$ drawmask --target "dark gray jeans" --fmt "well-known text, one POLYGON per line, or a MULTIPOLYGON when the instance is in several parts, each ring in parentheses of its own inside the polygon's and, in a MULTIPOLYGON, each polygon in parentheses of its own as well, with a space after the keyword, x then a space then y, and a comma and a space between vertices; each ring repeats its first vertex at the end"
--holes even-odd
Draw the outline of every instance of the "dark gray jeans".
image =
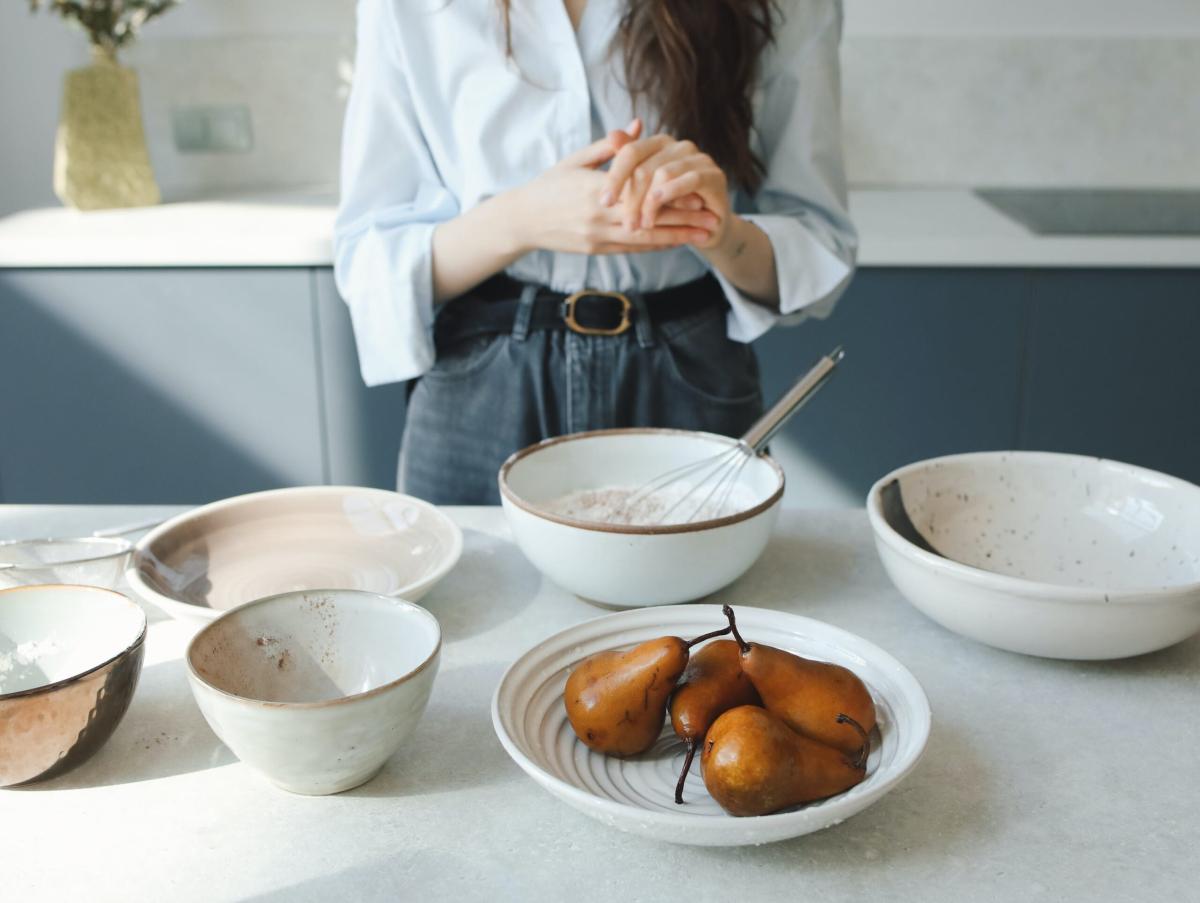
POLYGON ((582 335, 563 329, 529 332, 527 325, 533 301, 528 291, 519 306, 512 333, 479 335, 437 349, 436 365, 411 387, 398 473, 399 490, 439 504, 498 504, 497 469, 512 452, 546 438, 581 431, 614 427, 657 426, 700 430, 740 436, 763 411, 757 361, 751 346, 727 339, 724 309, 713 307, 652 327, 640 299, 633 299, 638 312, 634 328, 617 337, 582 335))

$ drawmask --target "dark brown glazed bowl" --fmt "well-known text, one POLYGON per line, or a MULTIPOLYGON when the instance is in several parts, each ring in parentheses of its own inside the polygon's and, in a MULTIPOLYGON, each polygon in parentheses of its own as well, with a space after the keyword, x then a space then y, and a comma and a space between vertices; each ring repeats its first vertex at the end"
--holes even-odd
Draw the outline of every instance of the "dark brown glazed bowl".
POLYGON ((0 788, 58 776, 84 762, 108 740, 129 707, 142 666, 147 619, 138 605, 119 593, 90 586, 43 585, 0 590, 0 788))

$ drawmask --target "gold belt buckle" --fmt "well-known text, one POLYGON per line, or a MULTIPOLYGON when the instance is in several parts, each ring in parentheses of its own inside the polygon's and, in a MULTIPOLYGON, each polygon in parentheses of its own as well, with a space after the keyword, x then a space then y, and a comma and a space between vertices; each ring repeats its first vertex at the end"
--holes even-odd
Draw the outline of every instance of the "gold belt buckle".
POLYGON ((572 331, 583 335, 614 336, 622 334, 630 328, 632 303, 626 295, 620 292, 588 290, 585 289, 572 294, 564 300, 563 317, 566 324, 572 331), (575 305, 580 298, 589 296, 606 297, 617 299, 621 302, 621 321, 617 326, 610 328, 587 327, 580 324, 575 317, 575 305))

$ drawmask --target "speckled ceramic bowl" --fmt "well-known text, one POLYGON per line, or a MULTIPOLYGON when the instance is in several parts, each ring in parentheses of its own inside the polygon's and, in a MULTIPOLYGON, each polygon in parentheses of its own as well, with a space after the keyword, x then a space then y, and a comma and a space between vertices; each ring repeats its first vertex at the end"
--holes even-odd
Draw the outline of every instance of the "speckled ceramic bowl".
POLYGON ((414 602, 349 589, 287 593, 252 602, 226 614, 197 633, 186 654, 191 689, 202 712, 216 734, 244 762, 287 791, 312 795, 336 793, 360 785, 374 776, 416 726, 427 704, 438 665, 441 641, 438 621, 414 602))
POLYGON ((141 669, 147 620, 139 606, 119 593, 89 586, 45 585, 0 590, 0 787, 58 776, 85 761, 107 741, 123 717, 132 698, 141 669))
POLYGON ((1070 659, 1110 659, 1145 653, 1177 643, 1200 630, 1200 487, 1144 468, 1096 458, 1036 452, 989 452, 945 457, 915 463, 885 476, 872 489, 866 503, 881 560, 898 589, 920 610, 947 628, 993 646, 1027 654, 1070 659), (917 535, 910 534, 896 505, 901 505, 917 535))

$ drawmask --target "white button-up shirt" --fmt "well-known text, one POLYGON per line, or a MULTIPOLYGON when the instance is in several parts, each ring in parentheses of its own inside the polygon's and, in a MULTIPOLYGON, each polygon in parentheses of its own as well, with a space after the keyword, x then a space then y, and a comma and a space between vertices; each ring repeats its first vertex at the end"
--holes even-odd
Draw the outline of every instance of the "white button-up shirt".
MULTIPOLYGON (((364 381, 370 385, 410 379, 428 370, 434 361, 431 238, 435 227, 488 197, 527 182, 566 156, 641 115, 648 135, 657 130, 654 110, 635 109, 623 84, 623 61, 614 39, 625 0, 589 0, 577 33, 561 0, 512 0, 512 56, 506 55, 504 26, 496 0, 359 0, 356 68, 344 126, 340 204, 334 237, 337 287, 350 308, 364 381)), ((755 148, 766 166, 766 180, 752 197, 734 190, 733 208, 759 226, 773 243, 781 301, 778 313, 751 300, 715 271, 729 301, 728 334, 734 340, 750 342, 779 322, 826 314, 852 274, 857 240, 848 216, 840 140, 838 48, 842 17, 840 0, 784 0, 775 44, 765 52, 755 96, 755 148)), ((710 267, 695 249, 685 247, 652 253, 595 256, 539 251, 524 256, 506 270, 512 277, 568 292, 584 289, 652 292, 700 278, 710 267)))

